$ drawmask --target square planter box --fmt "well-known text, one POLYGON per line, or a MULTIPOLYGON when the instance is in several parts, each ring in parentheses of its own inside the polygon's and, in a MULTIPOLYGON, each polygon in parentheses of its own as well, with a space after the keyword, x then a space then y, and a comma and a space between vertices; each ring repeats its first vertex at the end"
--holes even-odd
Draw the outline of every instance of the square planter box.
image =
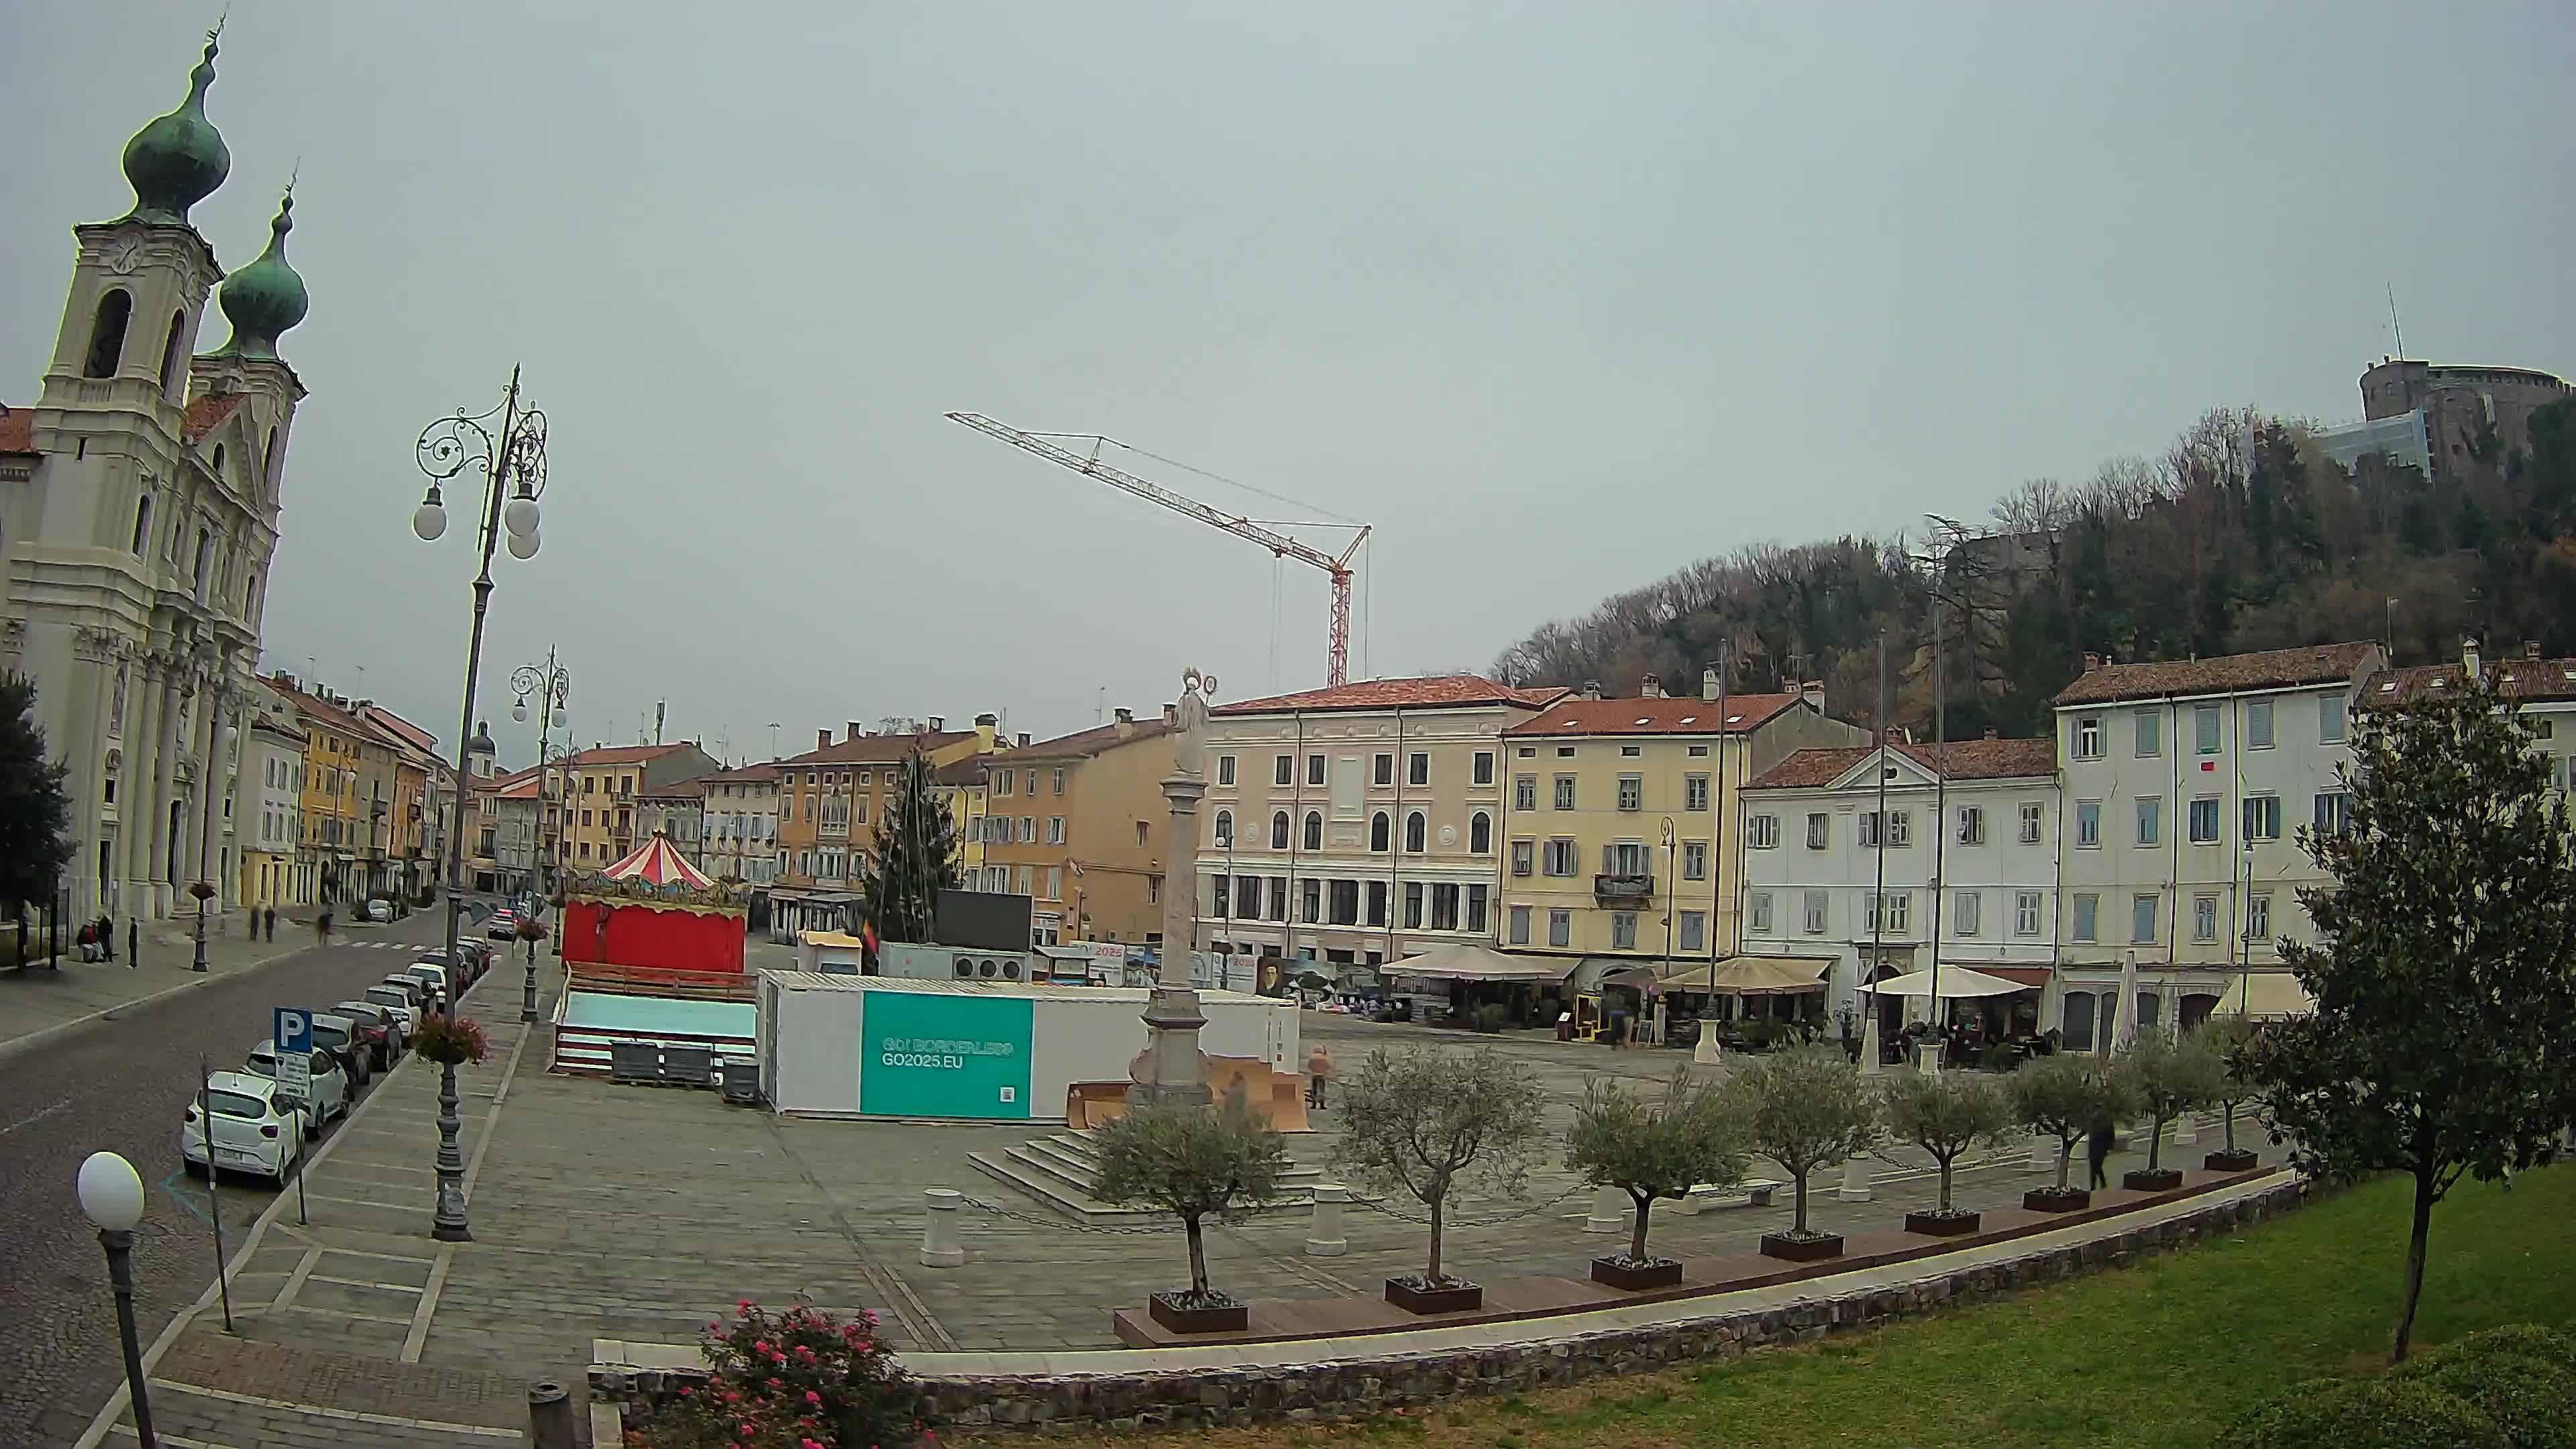
POLYGON ((1391 1304, 1418 1315, 1476 1310, 1483 1305, 1481 1285, 1469 1284, 1438 1288, 1419 1288, 1402 1279, 1390 1278, 1384 1282, 1384 1299, 1391 1304))
POLYGON ((2224 1150, 2208 1154, 2203 1161, 2205 1170, 2216 1172, 2237 1172, 2250 1171, 2260 1165, 2260 1158, 2251 1150, 2237 1149, 2232 1151, 2224 1150))
POLYGON ((1238 1303, 1224 1306, 1184 1307, 1174 1304, 1166 1293, 1154 1293, 1149 1299, 1149 1316, 1171 1332, 1186 1334, 1240 1332, 1248 1331, 1248 1305, 1238 1303))
POLYGON ((2122 1187, 2132 1191, 2155 1192, 2169 1191, 2182 1185, 2183 1175, 2179 1168, 2134 1169, 2123 1174, 2122 1187))
POLYGON ((1683 1265, 1679 1260, 1657 1259, 1640 1266, 1605 1257, 1596 1257, 1591 1262, 1590 1275, 1593 1281, 1620 1289, 1635 1291, 1677 1286, 1683 1279, 1683 1265))
POLYGON ((1939 1236, 1953 1236, 1971 1234, 1980 1230, 1981 1214, 1974 1212, 1958 1212, 1945 1215, 1937 1212, 1909 1212, 1905 1216, 1905 1231, 1909 1233, 1939 1236))
POLYGON ((2089 1189, 2069 1188, 2062 1191, 2052 1188, 2028 1190, 2023 1197, 2023 1206, 2026 1211, 2054 1213, 2079 1211, 2090 1207, 2089 1189))
POLYGON ((1762 1234, 1759 1250, 1764 1255, 1792 1262, 1810 1262, 1839 1256, 1843 1253, 1844 1241, 1840 1235, 1827 1235, 1811 1238, 1792 1238, 1782 1233, 1762 1234))

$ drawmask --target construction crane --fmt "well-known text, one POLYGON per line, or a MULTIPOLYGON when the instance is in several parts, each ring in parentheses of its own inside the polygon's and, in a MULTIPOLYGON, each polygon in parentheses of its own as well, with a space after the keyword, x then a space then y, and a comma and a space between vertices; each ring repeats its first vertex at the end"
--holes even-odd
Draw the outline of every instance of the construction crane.
POLYGON ((1372 532, 1368 524, 1335 524, 1356 530, 1350 544, 1336 557, 1246 517, 1225 512, 1162 487, 1099 459, 1102 445, 1125 446, 1098 434, 1039 433, 1016 429, 976 412, 949 412, 948 418, 1111 486, 1260 545, 1277 557, 1297 560, 1326 572, 1332 580, 1328 686, 1347 683, 1352 584, 1351 561, 1372 532), (1090 442, 1089 455, 1058 445, 1057 437, 1090 442))

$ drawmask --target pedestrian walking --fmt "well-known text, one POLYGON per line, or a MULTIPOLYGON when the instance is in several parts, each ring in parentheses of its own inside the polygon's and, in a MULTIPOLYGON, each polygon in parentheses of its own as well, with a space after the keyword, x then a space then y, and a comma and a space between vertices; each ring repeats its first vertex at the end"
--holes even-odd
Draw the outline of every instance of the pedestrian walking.
POLYGON ((112 918, 104 915, 96 923, 96 933, 101 949, 103 960, 111 963, 115 960, 114 943, 115 932, 112 918))
POLYGON ((139 917, 129 919, 127 930, 128 962, 129 970, 139 966, 139 917))
POLYGON ((273 942, 275 938, 276 913, 273 907, 264 908, 263 917, 267 941, 273 942))
POLYGON ((317 917, 317 939, 320 944, 328 945, 332 927, 332 912, 326 908, 317 917))
POLYGON ((1306 1065, 1308 1079, 1307 1104, 1311 1109, 1320 1109, 1325 1105, 1326 1083, 1334 1068, 1327 1048, 1319 1043, 1310 1051, 1306 1065))
POLYGON ((2088 1157, 2090 1171, 2089 1186, 2093 1188, 2107 1188, 2106 1164, 2116 1141, 2116 1125, 2108 1115, 2095 1119, 2089 1132, 2088 1157))

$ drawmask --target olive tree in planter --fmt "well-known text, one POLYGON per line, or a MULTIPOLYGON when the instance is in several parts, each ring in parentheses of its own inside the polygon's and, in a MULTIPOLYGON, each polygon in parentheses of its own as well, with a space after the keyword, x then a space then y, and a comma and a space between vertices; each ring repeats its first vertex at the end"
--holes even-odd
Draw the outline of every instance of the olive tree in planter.
POLYGON ((1790 1230, 1762 1235, 1760 1252, 1798 1262, 1840 1255, 1843 1237, 1809 1227, 1809 1179, 1818 1170, 1866 1151, 1882 1140, 1877 1097, 1862 1074, 1837 1048, 1797 1047, 1765 1055, 1740 1058, 1728 1088, 1730 1113, 1738 1120, 1751 1151, 1771 1161, 1793 1179, 1794 1215, 1790 1230))
POLYGON ((2246 1172, 2260 1165, 2257 1153, 2238 1147, 2235 1129, 2239 1108, 2259 1095, 2260 1085, 2238 1069, 2237 1058, 2253 1039, 2254 1025, 2242 1016, 2212 1017, 2197 1030, 2201 1047, 2217 1060, 2211 1103, 2221 1108, 2224 1148, 2204 1156, 2204 1170, 2216 1172, 2246 1172))
POLYGON ((1591 1186, 1620 1188, 1631 1197, 1636 1211, 1627 1253, 1592 1259, 1592 1279, 1622 1289, 1640 1290, 1677 1285, 1683 1276, 1680 1260, 1648 1257, 1646 1249, 1650 1209, 1658 1199, 1682 1199, 1697 1185, 1727 1186, 1741 1181, 1749 1158, 1722 1092, 1713 1083, 1694 1078, 1686 1066, 1675 1070, 1658 1102, 1615 1082, 1589 1085, 1569 1133, 1567 1165, 1591 1186))
POLYGON ((2043 1135, 2056 1138, 2059 1146, 2055 1187, 2027 1191, 2022 1202, 2027 1211, 2070 1212, 2090 1207, 2090 1191, 2070 1185, 2069 1176, 2073 1148, 2099 1119, 2116 1116, 2125 1104, 2123 1088, 2098 1061, 2082 1054, 2061 1053, 2034 1060, 2015 1073, 2008 1087, 2014 1119, 2043 1135))
POLYGON ((1960 1070, 1933 1075, 1900 1073, 1887 1080, 1884 1109, 1891 1136, 1924 1149, 1939 1165, 1939 1196, 1936 1210, 1906 1213, 1906 1232, 1947 1236, 1977 1232, 1982 1215, 1953 1208, 1953 1177, 1956 1160, 1978 1144, 1993 1145, 2014 1123, 2014 1112, 2002 1089, 1986 1079, 1960 1070))
POLYGON ((1176 1333, 1239 1332, 1249 1327, 1247 1306, 1209 1285, 1202 1224, 1210 1216, 1225 1220, 1271 1199, 1288 1164, 1281 1136, 1250 1111, 1240 1084, 1216 1107, 1142 1106, 1108 1122, 1095 1133, 1099 1162, 1097 1193, 1105 1201, 1156 1206, 1179 1218, 1187 1236, 1192 1284, 1186 1292, 1155 1292, 1148 1302, 1150 1316, 1176 1333))
POLYGON ((1417 1048, 1398 1055, 1374 1051, 1342 1086, 1344 1134, 1334 1157, 1339 1170, 1359 1184, 1390 1194, 1401 1192, 1425 1204, 1430 1218, 1429 1256, 1425 1273, 1385 1280, 1386 1301, 1416 1313, 1463 1311, 1482 1306, 1482 1287, 1444 1272, 1442 1258, 1446 1204, 1453 1190, 1463 1186, 1516 1196, 1541 1139, 1545 1094, 1525 1069, 1488 1047, 1461 1053, 1417 1048))
POLYGON ((2128 1099, 2151 1117, 2148 1165, 2123 1174, 2123 1186, 2134 1191, 2168 1191, 2181 1186, 2182 1171, 2160 1164, 2164 1128, 2184 1113, 2212 1099, 2219 1087, 2220 1063, 2197 1035, 2177 1042, 2157 1030, 2141 1031, 2118 1058, 2114 1069, 2125 1082, 2128 1099))

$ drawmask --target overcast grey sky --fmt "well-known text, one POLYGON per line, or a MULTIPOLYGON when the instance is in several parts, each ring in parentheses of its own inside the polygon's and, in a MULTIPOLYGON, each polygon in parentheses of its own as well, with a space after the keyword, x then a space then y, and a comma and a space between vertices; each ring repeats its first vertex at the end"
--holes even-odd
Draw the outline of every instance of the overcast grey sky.
MULTIPOLYGON (((513 361, 553 423, 543 554, 498 564, 481 712, 524 759, 532 727, 507 723, 508 668, 563 647, 579 739, 630 741, 654 699, 670 700, 670 729, 755 758, 848 720, 997 710, 1039 735, 1089 725, 1100 701, 1152 709, 1196 663, 1235 697, 1322 682, 1327 586, 1311 569, 1284 571, 1273 670, 1274 564, 1260 551, 944 421, 957 408, 1034 428, 1094 431, 1375 524, 1355 673, 1477 668, 1534 625, 1743 542, 1913 527, 1925 510, 1976 515, 2015 481, 2157 447, 2209 405, 2246 404, 2334 420, 2358 415, 2357 374, 2391 347, 2384 287, 2393 282, 2415 354, 2576 370, 2569 146, 2576 6, 2405 4, 1000 4, 237 3, 209 107, 234 156, 230 180, 195 216, 227 266, 255 257, 280 184, 301 161, 293 253, 313 308, 282 348, 306 382, 267 617, 268 659, 454 732, 472 563, 462 516, 435 547, 411 539, 414 435, 441 411, 494 401, 513 361)), ((10 186, 0 217, 0 400, 31 402, 59 319, 74 224, 123 214, 122 142, 179 98, 213 4, 23 4, 0 20, 0 122, 10 186)), ((1141 458, 1145 475, 1264 517, 1289 510, 1141 458)))

